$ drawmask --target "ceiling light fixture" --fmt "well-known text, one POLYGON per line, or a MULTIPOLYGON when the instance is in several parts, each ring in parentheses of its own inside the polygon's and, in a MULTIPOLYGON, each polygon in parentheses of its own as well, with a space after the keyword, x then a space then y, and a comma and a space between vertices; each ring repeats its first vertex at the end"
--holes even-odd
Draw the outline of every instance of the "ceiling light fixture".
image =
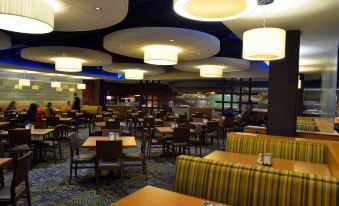
POLYGON ((136 69, 131 69, 127 70, 124 70, 125 74, 125 79, 136 80, 141 80, 145 77, 144 76, 145 71, 136 69))
POLYGON ((178 60, 178 56, 181 51, 181 49, 177 47, 173 46, 163 45, 150 45, 143 48, 144 54, 144 62, 148 64, 159 65, 173 65, 177 64, 178 60))
POLYGON ((14 87, 15 90, 21 90, 22 88, 22 86, 18 84, 15 84, 14 87))
POLYGON ((51 82, 51 87, 54 88, 60 88, 61 87, 61 83, 59 82, 51 82))
POLYGON ((40 87, 37 85, 33 85, 32 88, 32 90, 39 90, 40 87))
POLYGON ((69 88, 69 92, 75 92, 75 88, 69 88))
POLYGON ((55 62, 55 68, 57 71, 68 72, 81 72, 82 70, 82 66, 83 62, 85 62, 84 60, 76 58, 64 57, 59 57, 53 59, 55 62))
POLYGON ((277 60, 285 58, 286 33, 286 31, 282 29, 278 28, 266 27, 266 22, 265 7, 266 3, 265 0, 262 0, 258 3, 263 6, 263 28, 258 28, 249 30, 243 33, 243 58, 248 60, 261 61, 268 61, 277 60))
POLYGON ((81 89, 82 90, 86 89, 86 84, 77 84, 77 89, 81 89))
POLYGON ((57 87, 56 90, 58 92, 62 92, 64 90, 60 87, 57 87))
POLYGON ((174 9, 176 13, 186 18, 201 21, 224 21, 239 18, 248 14, 254 10, 258 5, 258 0, 174 0, 173 3, 174 9))
POLYGON ((212 65, 201 65, 196 67, 200 69, 200 77, 211 78, 218 78, 223 77, 223 69, 225 68, 224 66, 212 65))
POLYGON ((34 34, 40 34, 52 32, 54 28, 54 9, 52 5, 46 0, 0 0, 0 28, 6 30, 16 32, 34 34))

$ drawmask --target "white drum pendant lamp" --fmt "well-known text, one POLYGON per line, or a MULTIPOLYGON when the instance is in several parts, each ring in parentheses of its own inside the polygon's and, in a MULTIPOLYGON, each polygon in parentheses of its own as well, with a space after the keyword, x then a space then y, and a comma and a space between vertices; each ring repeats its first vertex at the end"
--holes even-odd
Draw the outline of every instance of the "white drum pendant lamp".
POLYGON ((132 70, 124 70, 125 74, 125 79, 136 80, 140 80, 144 79, 144 75, 145 71, 134 69, 136 70, 130 69, 132 70))
POLYGON ((173 46, 161 45, 151 45, 143 48, 144 54, 144 62, 148 64, 159 65, 173 65, 177 64, 178 60, 178 56, 181 50, 178 48, 173 46))
POLYGON ((268 61, 277 60, 285 58, 286 31, 282 29, 276 28, 258 28, 247 31, 243 34, 243 58, 248 60, 261 61, 268 61))
POLYGON ((52 5, 46 0, 0 0, 0 29, 2 29, 15 32, 33 34, 40 34, 52 32, 54 28, 54 9, 52 5))

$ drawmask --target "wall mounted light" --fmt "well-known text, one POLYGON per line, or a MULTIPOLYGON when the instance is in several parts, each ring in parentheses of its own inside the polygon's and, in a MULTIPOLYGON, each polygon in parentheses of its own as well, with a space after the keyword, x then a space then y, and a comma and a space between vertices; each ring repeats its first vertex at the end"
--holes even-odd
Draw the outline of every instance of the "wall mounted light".
POLYGON ((60 88, 61 87, 61 83, 59 82, 51 82, 51 87, 54 88, 60 88))
POLYGON ((81 89, 82 90, 86 89, 86 84, 77 84, 77 89, 81 89))

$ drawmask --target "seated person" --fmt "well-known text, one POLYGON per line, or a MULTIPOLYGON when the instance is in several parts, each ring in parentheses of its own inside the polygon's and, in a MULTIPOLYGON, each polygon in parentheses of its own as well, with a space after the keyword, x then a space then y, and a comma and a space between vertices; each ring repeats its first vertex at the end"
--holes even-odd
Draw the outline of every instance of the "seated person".
POLYGON ((31 104, 30 105, 30 106, 27 112, 28 118, 29 121, 32 122, 37 122, 38 112, 37 108, 37 104, 33 103, 31 104))
POLYGON ((67 101, 67 104, 64 108, 65 111, 68 111, 72 110, 71 102, 69 101, 67 101))
POLYGON ((52 107, 52 103, 50 102, 48 102, 46 108, 46 117, 51 117, 55 116, 55 113, 52 107))

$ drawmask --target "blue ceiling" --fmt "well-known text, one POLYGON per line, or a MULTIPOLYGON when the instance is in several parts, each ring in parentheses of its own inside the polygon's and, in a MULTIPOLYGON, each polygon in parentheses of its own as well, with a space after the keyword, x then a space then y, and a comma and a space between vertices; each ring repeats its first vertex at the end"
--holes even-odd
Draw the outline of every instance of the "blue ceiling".
MULTIPOLYGON (((3 31, 11 36, 12 40, 12 48, 0 51, 0 63, 6 63, 27 66, 49 69, 53 69, 53 65, 37 63, 25 60, 20 57, 20 52, 23 48, 35 46, 70 46, 94 49, 107 52, 111 54, 114 62, 129 62, 142 63, 142 59, 136 59, 115 54, 106 51, 103 47, 103 37, 111 32, 127 28, 140 27, 154 27, 158 26, 167 27, 176 27, 192 29, 206 32, 215 36, 221 41, 221 49, 217 56, 241 58, 242 43, 240 39, 232 33, 229 29, 219 22, 212 23, 195 21, 184 18, 176 14, 173 9, 173 4, 172 0, 130 0, 129 12, 126 18, 118 24, 104 29, 82 32, 54 32, 42 35, 32 35, 3 31)), ((86 74, 93 74, 108 77, 117 77, 117 74, 112 74, 102 71, 100 67, 85 67, 83 73, 86 74)))

